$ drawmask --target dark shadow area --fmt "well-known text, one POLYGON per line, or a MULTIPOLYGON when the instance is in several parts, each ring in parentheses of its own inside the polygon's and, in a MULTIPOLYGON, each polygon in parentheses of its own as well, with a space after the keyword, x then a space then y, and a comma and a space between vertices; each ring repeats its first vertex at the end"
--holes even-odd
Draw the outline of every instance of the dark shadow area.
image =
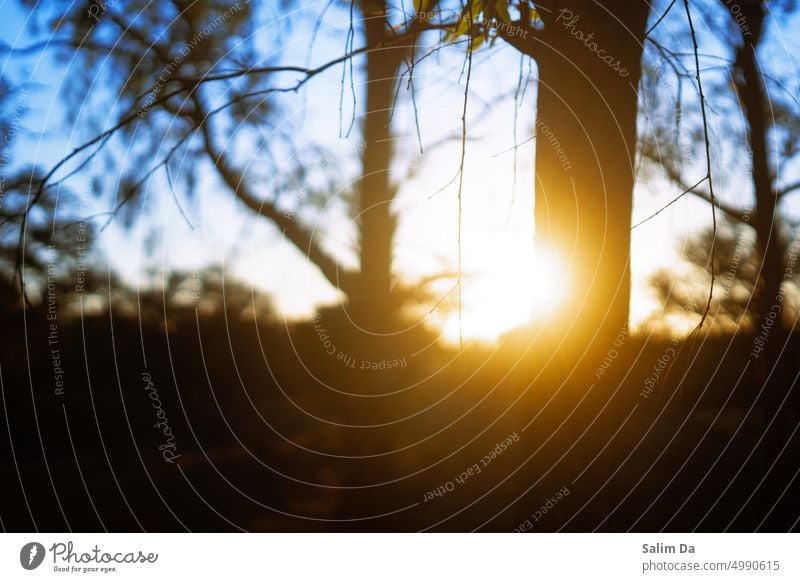
POLYGON ((184 531, 388 531, 430 529, 438 531, 626 531, 785 531, 797 527, 800 459, 797 430, 798 337, 774 331, 768 341, 780 350, 762 385, 762 360, 751 357, 753 336, 710 336, 691 345, 683 341, 620 335, 600 361, 548 362, 549 347, 531 329, 508 335, 499 347, 446 348, 420 326, 386 338, 355 331, 343 309, 324 310, 311 322, 287 324, 270 311, 270 301, 212 271, 174 276, 164 293, 135 295, 116 286, 111 310, 87 308, 101 299, 104 285, 86 295, 66 291, 56 319, 49 318, 46 304, 29 313, 7 308, 2 314, 2 452, 4 483, 0 514, 7 531, 184 531))

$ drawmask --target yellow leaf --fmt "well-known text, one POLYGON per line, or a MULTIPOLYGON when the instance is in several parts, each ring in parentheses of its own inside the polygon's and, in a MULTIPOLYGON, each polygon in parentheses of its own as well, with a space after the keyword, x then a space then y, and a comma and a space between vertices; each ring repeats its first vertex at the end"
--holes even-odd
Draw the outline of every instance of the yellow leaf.
POLYGON ((473 18, 477 18, 483 9, 484 0, 472 0, 471 5, 471 9, 473 18))
POLYGON ((426 12, 428 7, 430 3, 430 0, 414 0, 413 4, 415 12, 419 14, 423 12, 426 12))
POLYGON ((469 28, 471 24, 467 16, 465 16, 460 19, 457 27, 451 33, 447 35, 447 41, 453 40, 457 38, 466 32, 469 28))
POLYGON ((510 15, 508 9, 508 0, 497 0, 495 7, 497 13, 502 21, 506 23, 510 23, 511 21, 510 15))
POLYGON ((485 36, 482 34, 473 37, 470 43, 469 50, 472 51, 476 50, 482 45, 485 40, 485 36))

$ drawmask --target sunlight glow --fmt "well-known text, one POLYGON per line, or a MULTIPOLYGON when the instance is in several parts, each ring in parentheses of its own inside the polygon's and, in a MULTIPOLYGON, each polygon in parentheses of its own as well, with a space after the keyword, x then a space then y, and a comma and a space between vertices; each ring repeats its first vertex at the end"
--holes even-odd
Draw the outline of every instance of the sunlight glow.
MULTIPOLYGON (((492 252, 485 270, 472 280, 464 282, 463 307, 461 326, 464 337, 494 342, 505 332, 530 322, 547 318, 558 306, 569 289, 567 270, 554 254, 534 249, 532 242, 504 245, 502 252, 492 252)), ((448 314, 443 326, 445 338, 451 341, 459 341, 459 315, 457 310, 448 314)))
POLYGON ((568 292, 568 271, 558 255, 554 252, 540 249, 536 254, 530 274, 531 278, 530 284, 531 296, 531 316, 536 319, 545 317, 559 307, 564 297, 568 292))

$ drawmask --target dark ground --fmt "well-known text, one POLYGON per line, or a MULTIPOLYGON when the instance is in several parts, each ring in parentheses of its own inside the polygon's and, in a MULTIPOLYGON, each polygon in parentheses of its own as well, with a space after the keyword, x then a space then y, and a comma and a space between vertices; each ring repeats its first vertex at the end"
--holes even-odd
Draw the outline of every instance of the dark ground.
POLYGON ((58 345, 65 393, 57 396, 46 317, 24 323, 19 312, 3 316, 0 457, 3 478, 0 517, 6 531, 231 531, 406 531, 410 530, 563 531, 785 531, 798 528, 800 513, 800 453, 797 414, 798 338, 776 334, 770 339, 780 357, 773 371, 749 357, 751 337, 719 337, 680 351, 668 374, 646 398, 640 394, 671 342, 629 337, 599 381, 593 375, 601 361, 541 366, 542 347, 517 333, 498 349, 470 347, 463 353, 429 344, 431 337, 419 330, 392 341, 354 337, 339 312, 325 312, 317 326, 261 323, 222 314, 197 316, 189 308, 172 314, 169 327, 119 313, 58 320, 58 345), (362 360, 406 362, 392 369, 360 370, 362 360), (173 439, 165 437, 150 393, 156 394, 173 439), (515 434, 520 438, 483 465, 498 443, 515 434), (158 447, 170 442, 178 459, 167 463, 158 447))

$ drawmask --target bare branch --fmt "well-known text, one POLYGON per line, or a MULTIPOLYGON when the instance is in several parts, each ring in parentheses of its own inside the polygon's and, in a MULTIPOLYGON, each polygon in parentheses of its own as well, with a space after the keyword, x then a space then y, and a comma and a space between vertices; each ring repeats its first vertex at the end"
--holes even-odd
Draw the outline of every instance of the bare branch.
POLYGON ((658 210, 644 219, 635 224, 630 229, 633 230, 654 218, 655 217, 679 200, 688 193, 692 192, 695 189, 708 178, 704 177, 702 179, 692 186, 688 188, 683 191, 669 202, 658 210))
POLYGON ((208 74, 198 77, 177 77, 175 81, 189 87, 209 82, 233 79, 246 76, 291 72, 299 73, 304 76, 293 89, 297 90, 311 78, 341 63, 360 55, 376 50, 383 50, 389 48, 407 49, 412 48, 414 39, 422 32, 430 30, 446 30, 457 25, 457 23, 429 23, 421 27, 402 33, 378 43, 358 48, 346 53, 319 66, 310 68, 299 66, 275 66, 255 67, 214 74, 208 74), (412 44, 403 45, 408 40, 412 40, 412 44))
MULTIPOLYGON (((650 148, 644 147, 641 150, 642 156, 659 165, 664 172, 667 178, 682 189, 682 193, 655 214, 657 214, 675 202, 686 194, 692 194, 700 198, 709 203, 713 203, 709 192, 700 189, 698 186, 704 182, 705 177, 693 186, 687 186, 679 170, 657 155, 650 148)), ((734 207, 723 202, 716 198, 714 201, 715 206, 733 220, 746 224, 754 218, 754 212, 734 207)), ((633 227, 634 228, 643 222, 652 218, 652 216, 633 227)))
POLYGON ((797 181, 781 188, 777 192, 777 197, 780 199, 795 191, 800 190, 800 181, 797 181))
POLYGON ((716 200, 712 178, 710 144, 706 106, 706 102, 701 79, 697 37, 692 19, 688 0, 684 0, 684 5, 693 45, 696 76, 699 94, 705 149, 707 176, 712 213, 712 231, 713 235, 710 252, 710 273, 711 279, 707 303, 700 321, 696 327, 698 331, 703 327, 711 307, 716 276, 714 262, 716 246, 717 221, 716 216, 716 200))
POLYGON ((661 15, 656 21, 645 33, 645 38, 649 37, 649 36, 653 31, 664 19, 672 9, 677 0, 672 0, 668 6, 661 15))
MULTIPOLYGON (((458 202, 458 218, 457 233, 458 255, 458 301, 459 323, 459 342, 460 348, 463 352, 463 335, 462 322, 463 314, 462 293, 463 289, 462 282, 462 200, 463 182, 466 153, 467 129, 467 112, 471 75, 472 71, 473 41, 474 31, 470 28, 470 42, 467 48, 466 63, 467 68, 462 113, 462 132, 458 190, 457 198, 458 202)), ((469 21, 473 22, 472 2, 468 6, 469 21)))
POLYGON ((542 41, 541 36, 538 31, 522 21, 512 21, 509 26, 515 26, 524 30, 524 38, 516 35, 510 35, 507 30, 498 27, 496 28, 498 35, 507 43, 522 53, 531 57, 535 58, 541 54, 539 49, 542 41))
POLYGON ((290 216, 285 215, 271 201, 258 197, 251 189, 243 174, 233 167, 224 151, 215 146, 208 121, 208 117, 198 96, 194 95, 196 113, 205 149, 222 179, 239 200, 256 213, 272 221, 283 233, 286 239, 306 255, 332 285, 349 295, 353 288, 354 274, 339 267, 338 262, 322 249, 309 233, 290 216))

